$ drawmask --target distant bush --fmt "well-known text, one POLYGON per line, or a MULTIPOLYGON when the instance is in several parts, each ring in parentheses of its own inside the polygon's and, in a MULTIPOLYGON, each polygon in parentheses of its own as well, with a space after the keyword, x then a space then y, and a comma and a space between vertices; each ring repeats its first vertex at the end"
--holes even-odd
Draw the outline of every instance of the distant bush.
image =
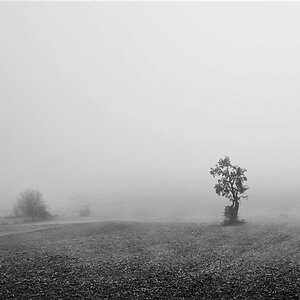
POLYGON ((245 220, 239 220, 239 218, 236 219, 238 220, 232 221, 233 220, 234 208, 231 206, 225 206, 224 215, 225 219, 222 224, 225 226, 232 225, 241 225, 245 224, 245 220))
POLYGON ((48 211, 44 202, 42 195, 38 190, 28 189, 27 189, 20 194, 17 199, 17 203, 15 205, 13 212, 15 217, 21 217, 25 219, 25 221, 44 221, 51 218, 52 217, 50 213, 48 211))
POLYGON ((80 207, 79 212, 79 216, 84 217, 88 217, 90 214, 90 210, 88 205, 84 205, 80 207))
POLYGON ((225 206, 224 213, 225 221, 224 219, 224 224, 228 224, 232 222, 231 221, 233 217, 234 211, 233 212, 233 207, 231 206, 225 206))

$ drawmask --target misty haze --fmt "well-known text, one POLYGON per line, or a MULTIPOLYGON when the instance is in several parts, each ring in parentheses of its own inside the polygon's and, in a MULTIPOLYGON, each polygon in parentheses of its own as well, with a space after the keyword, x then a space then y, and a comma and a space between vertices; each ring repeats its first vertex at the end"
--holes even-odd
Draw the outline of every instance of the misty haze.
POLYGON ((299 299, 299 278, 300 188, 298 182, 300 163, 299 115, 300 47, 300 3, 256 2, 68 2, 8 3, 1 2, 0 7, 0 83, 0 155, 1 159, 0 178, 0 276, 0 299, 15 299, 234 299, 299 299), (57 287, 53 275, 62 284, 57 287))

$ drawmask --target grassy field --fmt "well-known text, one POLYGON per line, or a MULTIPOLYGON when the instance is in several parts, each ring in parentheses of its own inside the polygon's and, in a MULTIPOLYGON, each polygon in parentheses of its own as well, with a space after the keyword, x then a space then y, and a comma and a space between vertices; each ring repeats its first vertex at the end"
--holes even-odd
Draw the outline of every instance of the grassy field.
POLYGON ((7 299, 299 299, 300 291, 300 224, 251 223, 237 227, 223 227, 217 224, 183 223, 95 222, 91 223, 50 225, 22 225, 0 224, 0 299, 7 299))

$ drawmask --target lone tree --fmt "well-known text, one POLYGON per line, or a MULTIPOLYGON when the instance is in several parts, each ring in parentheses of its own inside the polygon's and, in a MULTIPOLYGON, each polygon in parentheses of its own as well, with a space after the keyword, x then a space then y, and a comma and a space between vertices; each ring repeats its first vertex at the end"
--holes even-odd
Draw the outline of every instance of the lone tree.
POLYGON ((240 168, 242 167, 232 165, 228 156, 223 159, 221 158, 215 166, 214 168, 211 168, 210 173, 213 177, 218 177, 217 183, 214 187, 217 194, 225 197, 232 202, 232 206, 226 206, 224 214, 226 219, 224 224, 235 224, 239 223, 238 218, 238 213, 241 199, 249 197, 243 193, 249 189, 249 187, 243 183, 248 180, 245 175, 246 169, 240 168))
POLYGON ((29 189, 27 189, 20 194, 17 199, 17 202, 14 208, 14 215, 17 217, 22 217, 26 219, 28 221, 43 221, 49 219, 52 215, 48 212, 41 193, 37 190, 29 189))

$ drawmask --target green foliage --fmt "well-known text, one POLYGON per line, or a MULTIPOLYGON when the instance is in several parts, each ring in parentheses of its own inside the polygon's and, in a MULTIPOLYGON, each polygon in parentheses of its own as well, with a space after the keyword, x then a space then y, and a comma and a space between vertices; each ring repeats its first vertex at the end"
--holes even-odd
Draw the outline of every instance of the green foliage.
POLYGON ((213 177, 218 177, 217 183, 214 187, 216 192, 219 196, 223 196, 227 198, 233 202, 238 201, 242 198, 247 198, 247 196, 242 194, 250 188, 244 184, 247 179, 245 173, 247 170, 238 166, 232 165, 228 156, 223 159, 221 158, 215 166, 214 168, 211 168, 210 173, 213 177))

